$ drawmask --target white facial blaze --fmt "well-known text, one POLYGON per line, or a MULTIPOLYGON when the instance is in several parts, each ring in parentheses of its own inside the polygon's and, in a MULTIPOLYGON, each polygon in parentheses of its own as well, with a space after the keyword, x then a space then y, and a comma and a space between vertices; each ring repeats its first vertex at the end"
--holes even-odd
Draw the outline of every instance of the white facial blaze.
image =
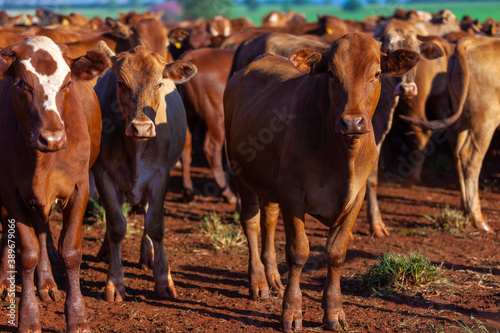
POLYGON ((56 98, 57 93, 59 92, 66 77, 70 72, 70 68, 63 57, 60 48, 49 38, 41 36, 37 36, 30 39, 27 44, 33 47, 34 52, 39 50, 43 50, 50 54, 53 60, 56 62, 57 66, 55 72, 50 75, 43 75, 37 72, 31 62, 31 59, 23 60, 21 62, 26 68, 26 70, 34 74, 39 80, 40 84, 44 90, 45 94, 45 99, 43 106, 45 110, 51 110, 57 113, 62 122, 60 110, 57 109, 56 98))

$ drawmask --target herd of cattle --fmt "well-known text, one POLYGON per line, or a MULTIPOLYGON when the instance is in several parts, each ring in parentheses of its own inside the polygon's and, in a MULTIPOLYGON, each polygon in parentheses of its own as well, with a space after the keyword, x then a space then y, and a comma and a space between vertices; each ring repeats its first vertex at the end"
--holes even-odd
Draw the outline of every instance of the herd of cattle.
MULTIPOLYGON (((79 270, 82 257, 82 222, 93 181, 107 215, 106 238, 99 254, 109 260, 104 299, 119 302, 126 298, 120 248, 126 232, 126 220, 120 208, 126 201, 144 211, 144 233, 141 243, 140 264, 153 269, 156 293, 163 298, 177 296, 164 249, 163 205, 171 169, 182 160, 184 200, 193 200, 194 190, 190 175, 192 136, 199 123, 206 129, 203 150, 223 198, 234 205, 239 201, 230 188, 223 167, 223 144, 241 201, 241 222, 249 243, 249 280, 251 298, 268 297, 271 289, 283 295, 282 327, 285 332, 302 329, 300 274, 310 252, 304 226, 304 214, 311 214, 329 228, 326 249, 328 272, 322 301, 325 328, 336 331, 347 326, 340 288, 340 274, 350 233, 366 194, 370 228, 379 238, 388 235, 377 204, 377 164, 382 143, 393 125, 405 129, 409 152, 423 152, 434 130, 445 130, 454 149, 465 211, 471 215, 478 229, 491 230, 479 208, 478 180, 482 162, 500 120, 500 39, 495 38, 500 24, 489 18, 484 24, 465 16, 460 22, 448 9, 435 14, 397 9, 392 17, 375 16, 356 22, 325 15, 310 23, 297 13, 270 12, 258 28, 245 18, 231 20, 225 17, 172 23, 159 21, 159 14, 131 12, 116 19, 86 18, 78 14, 62 15, 39 9, 35 15, 10 16, 0 12, 0 156, 0 204, 2 208, 3 251, 0 275, 0 294, 10 302, 8 272, 14 270, 13 257, 21 274, 22 288, 18 320, 18 332, 41 332, 37 294, 42 301, 61 298, 51 271, 50 259, 54 254, 48 220, 52 206, 58 203, 63 213, 63 225, 58 245, 59 261, 66 271, 67 285, 65 312, 68 332, 89 332, 79 281, 79 270), (277 268, 274 233, 280 209, 285 226, 289 282, 285 291, 277 268), (16 243, 9 242, 7 230, 9 222, 16 221, 16 243), (262 253, 259 253, 258 236, 262 227, 262 253)), ((419 180, 423 161, 414 164, 412 179, 419 180)))

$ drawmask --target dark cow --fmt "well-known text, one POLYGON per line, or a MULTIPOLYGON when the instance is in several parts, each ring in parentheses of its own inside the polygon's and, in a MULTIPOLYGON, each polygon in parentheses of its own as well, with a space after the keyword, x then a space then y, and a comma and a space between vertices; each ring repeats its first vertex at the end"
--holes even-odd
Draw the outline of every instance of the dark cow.
POLYGON ((206 48, 186 52, 180 59, 193 63, 198 68, 198 73, 193 79, 178 87, 179 92, 183 100, 186 111, 189 130, 188 130, 185 147, 182 156, 184 200, 191 201, 194 195, 193 184, 190 175, 191 153, 192 143, 191 136, 199 122, 206 128, 203 150, 221 193, 228 203, 236 204, 236 198, 228 185, 222 163, 222 148, 225 140, 223 105, 223 94, 235 51, 206 48))
POLYGON ((419 54, 404 50, 398 50, 386 56, 381 53, 379 42, 364 34, 355 33, 346 35, 332 44, 331 49, 321 54, 310 50, 301 50, 291 56, 293 65, 287 58, 265 54, 234 75, 229 81, 224 94, 224 106, 228 156, 242 201, 241 222, 248 240, 250 256, 249 265, 250 293, 253 298, 269 296, 269 287, 281 289, 280 276, 277 267, 274 245, 274 232, 278 215, 277 203, 282 211, 286 236, 286 255, 289 272, 289 283, 283 298, 282 324, 285 332, 302 329, 302 298, 299 284, 301 271, 308 258, 309 246, 304 227, 304 215, 307 213, 317 218, 330 229, 326 246, 328 273, 323 296, 324 320, 327 329, 338 329, 347 325, 342 305, 340 286, 340 270, 344 261, 350 232, 364 198, 367 178, 377 162, 377 150, 371 122, 380 94, 380 77, 385 74, 402 75, 416 64, 419 54), (261 224, 264 228, 262 258, 258 252, 258 235, 261 224), (297 69, 306 66, 309 72, 297 69), (266 213, 261 215, 260 209, 264 209, 266 213))
POLYGON ((472 216, 478 229, 487 231, 491 230, 481 211, 478 189, 479 176, 483 160, 495 131, 500 126, 500 103, 498 99, 500 95, 500 81, 497 76, 500 72, 500 66, 496 55, 500 52, 500 39, 485 37, 461 39, 457 44, 455 52, 450 59, 448 65, 448 78, 450 94, 456 111, 454 115, 443 120, 427 121, 417 120, 407 117, 405 118, 425 129, 434 130, 441 130, 453 125, 453 129, 459 135, 456 140, 455 155, 459 177, 462 196, 462 203, 466 212, 472 216))
MULTIPOLYGON (((89 192, 89 169, 97 158, 101 132, 100 109, 96 96, 87 81, 99 75, 110 66, 109 60, 101 52, 91 51, 78 59, 70 60, 65 53, 66 46, 56 44, 47 37, 34 37, 2 50, 0 56, 0 73, 3 79, 0 83, 2 112, 0 118, 0 153, 3 157, 0 163, 0 202, 7 210, 9 221, 15 220, 19 238, 15 245, 21 249, 20 268, 23 287, 19 312, 18 332, 40 332, 39 306, 34 287, 34 274, 36 266, 38 281, 38 292, 42 300, 57 299, 59 294, 53 278, 45 244, 49 215, 53 204, 58 203, 63 213, 63 225, 59 243, 59 257, 66 272, 66 285, 68 290, 66 298, 65 311, 68 332, 83 332, 89 329, 85 313, 85 307, 79 284, 79 271, 82 254, 81 227, 89 192)), ((4 243, 4 256, 2 260, 2 273, 6 260, 7 247, 4 243)), ((4 291, 4 276, 2 276, 0 294, 4 291)), ((2 230, 6 230, 5 220, 2 230)))
POLYGON ((126 230, 126 220, 120 207, 126 202, 135 205, 141 204, 145 212, 145 234, 141 243, 141 263, 146 266, 153 267, 156 294, 163 297, 170 296, 175 298, 176 292, 163 246, 164 226, 164 211, 163 206, 170 171, 179 160, 184 146, 187 125, 185 113, 180 96, 175 88, 175 83, 187 82, 196 72, 196 66, 184 61, 177 61, 167 64, 161 56, 148 50, 142 46, 116 55, 101 41, 100 48, 108 54, 112 63, 112 71, 108 71, 96 84, 95 89, 102 109, 103 133, 99 158, 93 168, 97 188, 102 200, 106 213, 107 228, 106 233, 110 246, 110 261, 104 299, 108 301, 122 301, 125 297, 124 276, 121 258, 121 246, 126 230))

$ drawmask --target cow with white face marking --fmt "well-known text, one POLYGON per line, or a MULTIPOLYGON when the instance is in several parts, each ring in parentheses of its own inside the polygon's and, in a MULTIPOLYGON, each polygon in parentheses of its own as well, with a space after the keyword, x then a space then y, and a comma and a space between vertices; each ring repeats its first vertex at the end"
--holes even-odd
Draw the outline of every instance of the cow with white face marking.
MULTIPOLYGON (((72 60, 65 55, 66 47, 55 43, 47 37, 36 36, 0 51, 0 104, 2 108, 0 115, 0 175, 0 204, 6 208, 8 220, 2 220, 3 230, 7 230, 7 221, 14 221, 20 237, 15 245, 21 249, 20 266, 23 289, 20 302, 18 332, 40 332, 39 307, 34 288, 34 273, 36 268, 38 279, 38 293, 43 302, 60 296, 52 274, 46 248, 48 220, 52 205, 57 202, 63 211, 63 225, 59 243, 59 256, 66 271, 67 293, 65 311, 68 332, 86 332, 88 328, 79 282, 79 270, 82 254, 81 227, 89 192, 88 172, 99 152, 101 126, 99 105, 95 94, 87 81, 101 75, 110 65, 109 60, 99 51, 90 51, 84 56, 72 60)), ((6 290, 6 271, 13 270, 9 262, 7 243, 5 241, 0 274, 0 295, 6 290)))

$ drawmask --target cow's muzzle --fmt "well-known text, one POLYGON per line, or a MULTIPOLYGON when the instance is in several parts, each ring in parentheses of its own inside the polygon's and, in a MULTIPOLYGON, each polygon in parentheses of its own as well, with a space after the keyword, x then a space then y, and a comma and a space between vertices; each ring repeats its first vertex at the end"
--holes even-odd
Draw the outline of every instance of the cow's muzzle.
POLYGON ((342 115, 337 123, 336 132, 346 135, 359 135, 369 133, 371 130, 371 124, 369 120, 365 116, 361 115, 342 115))
POLYGON ((67 144, 67 139, 65 130, 47 130, 41 129, 37 137, 35 144, 35 148, 43 152, 54 152, 66 148, 67 144))
POLYGON ((151 120, 144 120, 146 121, 138 120, 132 120, 127 127, 126 135, 133 138, 138 139, 145 139, 152 138, 156 136, 155 125, 151 120))
POLYGON ((416 84, 412 82, 413 83, 399 83, 396 87, 394 92, 394 96, 409 97, 413 97, 417 95, 418 94, 418 90, 416 84))

